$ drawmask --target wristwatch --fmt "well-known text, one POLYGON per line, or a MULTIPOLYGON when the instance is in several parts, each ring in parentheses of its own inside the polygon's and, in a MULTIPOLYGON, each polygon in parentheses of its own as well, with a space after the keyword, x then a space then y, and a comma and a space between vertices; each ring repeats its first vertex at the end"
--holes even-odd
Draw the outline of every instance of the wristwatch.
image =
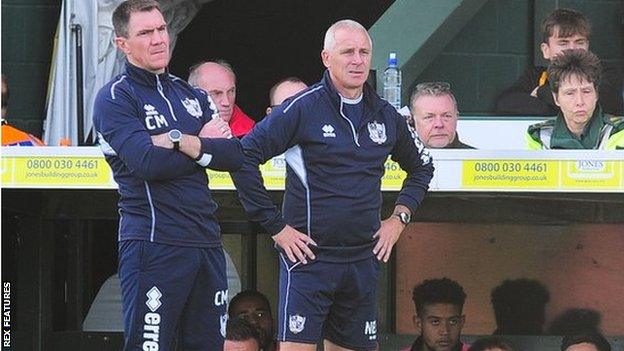
POLYGON ((411 219, 411 215, 409 213, 405 212, 400 212, 396 213, 393 213, 392 216, 394 216, 398 218, 402 224, 406 225, 410 223, 411 219))
POLYGON ((173 145, 174 150, 179 150, 180 142, 182 135, 182 134, 179 130, 175 129, 173 129, 168 132, 169 141, 170 140, 173 144, 173 145))

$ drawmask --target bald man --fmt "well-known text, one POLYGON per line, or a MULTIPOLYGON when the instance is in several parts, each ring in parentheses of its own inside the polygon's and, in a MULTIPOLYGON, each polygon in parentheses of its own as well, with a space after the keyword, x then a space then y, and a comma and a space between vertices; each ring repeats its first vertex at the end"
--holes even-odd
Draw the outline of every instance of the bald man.
POLYGON ((254 120, 247 115, 235 104, 236 96, 236 76, 230 64, 222 60, 211 62, 210 61, 199 63, 191 68, 188 81, 190 85, 200 88, 208 92, 218 109, 220 118, 227 122, 233 135, 239 138, 245 135, 252 129, 255 124, 254 120))
POLYGON ((280 105, 287 99, 308 88, 308 86, 300 79, 296 77, 289 77, 279 81, 271 88, 269 93, 270 105, 266 110, 266 114, 268 115, 272 112, 273 108, 280 105))

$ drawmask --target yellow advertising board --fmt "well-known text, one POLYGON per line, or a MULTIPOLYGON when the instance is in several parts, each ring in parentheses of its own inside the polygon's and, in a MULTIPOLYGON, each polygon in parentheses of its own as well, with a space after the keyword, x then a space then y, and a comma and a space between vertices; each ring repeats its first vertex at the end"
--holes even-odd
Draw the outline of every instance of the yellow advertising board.
POLYGON ((595 160, 579 160, 577 161, 562 161, 562 187, 568 188, 581 189, 587 188, 608 190, 613 189, 623 189, 623 183, 622 168, 623 162, 595 160))
MULTIPOLYGON (((539 152, 531 151, 451 150, 431 150, 436 170, 429 191, 542 191, 565 192, 624 192, 624 153, 610 153, 594 150, 574 150, 539 152)), ((61 148, 57 147, 37 148, 3 148, 1 162, 2 188, 58 188, 113 189, 117 187, 108 164, 97 147, 61 148)), ((270 190, 283 190, 285 185, 286 159, 281 155, 268 161, 260 167, 265 186, 270 190)), ((385 165, 386 171, 381 181, 383 191, 396 191, 400 190, 406 175, 397 163, 388 159, 385 165)), ((235 190, 229 173, 207 170, 210 188, 216 190, 235 190)))
POLYGON ((38 187, 65 188, 107 188, 115 186, 109 166, 103 157, 71 156, 42 156, 40 157, 24 157, 2 158, 2 186, 16 185, 38 187))
POLYGON ((624 191, 624 162, 609 160, 591 160, 544 160, 540 161, 534 160, 470 160, 462 162, 462 189, 520 189, 528 191, 541 191, 545 190, 560 191, 624 191))
POLYGON ((462 162, 462 186, 468 189, 489 188, 530 189, 556 189, 559 182, 559 161, 535 160, 469 160, 462 162))

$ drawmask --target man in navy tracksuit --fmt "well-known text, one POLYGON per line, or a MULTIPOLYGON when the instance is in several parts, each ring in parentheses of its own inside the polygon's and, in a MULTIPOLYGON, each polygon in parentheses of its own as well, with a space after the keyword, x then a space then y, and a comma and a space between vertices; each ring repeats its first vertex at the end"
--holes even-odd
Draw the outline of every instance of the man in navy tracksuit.
POLYGON ((326 33, 322 60, 328 69, 321 81, 286 101, 255 127, 242 141, 245 158, 242 169, 232 174, 242 203, 252 220, 259 221, 273 237, 280 252, 280 300, 278 313, 280 350, 315 350, 315 344, 323 338, 326 350, 373 350, 377 342, 377 289, 380 261, 387 262, 394 244, 424 197, 433 174, 433 168, 429 154, 405 121, 390 104, 380 99, 365 82, 369 73, 372 45, 366 30, 357 22, 345 20, 333 24, 326 33), (380 215, 382 199, 380 190, 385 161, 390 154, 408 174, 391 217, 381 222, 380 215), (282 212, 278 211, 262 185, 258 165, 284 152, 287 165, 286 187, 282 212))
POLYGON ((117 47, 125 53, 127 60, 125 72, 116 77, 99 91, 95 101, 94 122, 100 145, 112 170, 119 189, 119 274, 122 292, 125 330, 125 350, 172 350, 175 341, 181 350, 221 350, 224 342, 227 300, 227 285, 224 254, 221 247, 220 230, 215 215, 217 204, 211 199, 205 167, 232 172, 240 167, 243 156, 239 140, 231 137, 227 124, 218 117, 217 110, 207 95, 168 73, 169 41, 166 24, 155 0, 131 0, 120 4, 113 14, 117 47))

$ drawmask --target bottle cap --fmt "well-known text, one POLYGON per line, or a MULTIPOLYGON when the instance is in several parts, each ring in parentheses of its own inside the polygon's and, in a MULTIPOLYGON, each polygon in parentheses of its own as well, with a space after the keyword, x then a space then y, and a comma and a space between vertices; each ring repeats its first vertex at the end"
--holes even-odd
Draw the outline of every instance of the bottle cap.
POLYGON ((397 55, 396 57, 396 52, 391 52, 389 53, 388 64, 390 66, 395 66, 395 68, 398 64, 397 55))

